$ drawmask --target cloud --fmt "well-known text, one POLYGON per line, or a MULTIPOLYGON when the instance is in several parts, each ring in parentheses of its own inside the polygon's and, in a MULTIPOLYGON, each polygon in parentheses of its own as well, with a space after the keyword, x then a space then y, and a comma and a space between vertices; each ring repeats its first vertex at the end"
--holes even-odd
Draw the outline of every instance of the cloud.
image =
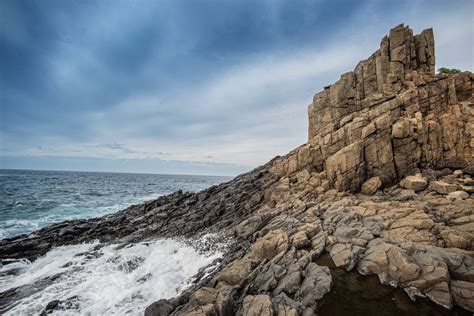
POLYGON ((237 165, 249 169, 287 152, 307 140, 307 107, 314 93, 338 79, 341 73, 352 70, 358 61, 367 57, 377 49, 381 37, 393 26, 405 21, 417 32, 433 25, 436 37, 438 65, 472 70, 472 28, 468 22, 474 5, 471 1, 461 1, 455 6, 436 1, 403 1, 395 3, 338 1, 298 2, 278 1, 213 3, 181 1, 159 2, 142 0, 137 2, 119 1, 112 7, 106 2, 79 2, 70 7, 60 2, 28 7, 1 4, 16 17, 14 21, 5 17, 8 32, 0 33, 0 44, 7 48, 0 51, 0 65, 7 75, 0 77, 3 88, 0 157, 73 157, 91 162, 110 159, 141 162, 158 160, 195 164, 219 164, 220 168, 237 165))

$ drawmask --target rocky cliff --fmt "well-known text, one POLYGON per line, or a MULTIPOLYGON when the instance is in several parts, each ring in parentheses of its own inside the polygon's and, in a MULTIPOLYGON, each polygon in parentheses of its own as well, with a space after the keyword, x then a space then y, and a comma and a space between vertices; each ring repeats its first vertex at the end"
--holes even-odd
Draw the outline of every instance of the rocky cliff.
MULTIPOLYGON (((415 36, 409 28, 401 25, 391 30, 389 36, 383 38, 379 50, 356 66, 354 71, 342 75, 340 80, 316 94, 309 108, 309 134, 307 143, 291 152, 231 181, 197 193, 176 193, 142 205, 133 206, 119 213, 96 219, 66 222, 43 229, 32 235, 24 235, 0 241, 1 258, 37 258, 55 246, 93 240, 123 244, 161 236, 197 237, 206 231, 233 242, 225 257, 212 274, 202 276, 194 286, 177 298, 158 301, 147 308, 146 315, 303 315, 348 313, 390 315, 394 313, 444 315, 474 311, 474 119, 472 87, 473 74, 469 72, 452 75, 434 75, 435 47, 432 29, 415 36), (379 296, 390 289, 379 283, 401 288, 407 295, 399 299, 379 296), (376 275, 379 280, 370 289, 360 285, 371 278, 367 275, 376 275), (359 272, 347 272, 351 279, 345 279, 341 269, 359 272), (364 275, 354 285, 355 276, 364 275), (456 305, 465 308, 451 311, 456 305), (426 298, 439 305, 430 305, 426 298)), ((0 293, 0 301, 14 300, 20 291, 0 293)))
POLYGON ((405 176, 418 172, 423 168, 431 168, 439 165, 444 158, 460 157, 474 163, 474 113, 472 109, 472 73, 467 72, 452 76, 434 74, 435 53, 433 33, 431 28, 414 37, 410 28, 399 25, 390 31, 390 35, 382 39, 380 47, 371 57, 359 63, 353 71, 342 75, 340 80, 316 94, 308 110, 309 120, 308 143, 298 149, 289 156, 276 161, 271 171, 280 176, 290 175, 298 170, 307 170, 315 181, 328 181, 329 186, 338 190, 358 191, 365 180, 377 175, 385 186, 405 176))

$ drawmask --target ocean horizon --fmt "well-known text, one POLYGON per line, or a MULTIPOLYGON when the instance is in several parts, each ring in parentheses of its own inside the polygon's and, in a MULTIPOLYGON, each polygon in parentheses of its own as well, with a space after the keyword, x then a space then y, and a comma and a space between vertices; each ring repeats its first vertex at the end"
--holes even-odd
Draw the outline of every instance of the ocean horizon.
POLYGON ((67 220, 93 218, 116 212, 135 204, 142 203, 179 190, 195 192, 216 184, 230 180, 230 176, 216 176, 136 173, 80 171, 33 170, 15 169, 0 169, 0 191, 1 195, 0 204, 0 239, 16 236, 22 234, 29 233, 47 226, 67 220))

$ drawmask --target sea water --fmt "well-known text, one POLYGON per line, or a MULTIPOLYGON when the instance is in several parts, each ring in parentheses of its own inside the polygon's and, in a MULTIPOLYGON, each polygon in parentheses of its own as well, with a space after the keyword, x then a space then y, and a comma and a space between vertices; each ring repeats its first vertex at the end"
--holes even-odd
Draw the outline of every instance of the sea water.
POLYGON ((193 283, 193 277, 201 267, 206 267, 208 274, 215 267, 212 263, 223 255, 219 250, 202 252, 186 242, 169 239, 158 239, 153 241, 131 244, 125 247, 114 245, 102 245, 97 242, 92 243, 57 247, 32 263, 26 260, 20 260, 0 267, 0 293, 17 288, 15 299, 0 299, 0 315, 39 315, 50 301, 60 300, 61 309, 53 313, 59 315, 142 315, 146 307, 155 301, 175 296, 193 283))
POLYGON ((42 171, 16 170, 0 170, 0 239, 31 232, 46 226, 66 220, 96 217, 115 212, 123 209, 131 205, 154 199, 160 196, 180 190, 187 191, 198 191, 213 185, 229 180, 229 177, 143 174, 80 172, 42 171))
MULTIPOLYGON (((0 315, 37 315, 52 301, 59 301, 60 309, 54 314, 63 315, 142 315, 148 305, 160 299, 174 297, 191 285, 197 272, 204 267, 209 274, 215 266, 215 260, 221 257, 226 244, 216 245, 213 249, 199 250, 199 242, 193 241, 161 238, 127 245, 103 244, 97 242, 57 247, 33 262, 24 259, 0 261, 0 315), (1 295, 15 289, 14 297, 1 295)), ((34 231, 51 224, 71 219, 96 217, 121 210, 133 204, 141 203, 178 190, 195 191, 229 180, 228 177, 79 172, 0 170, 0 239, 34 231)))

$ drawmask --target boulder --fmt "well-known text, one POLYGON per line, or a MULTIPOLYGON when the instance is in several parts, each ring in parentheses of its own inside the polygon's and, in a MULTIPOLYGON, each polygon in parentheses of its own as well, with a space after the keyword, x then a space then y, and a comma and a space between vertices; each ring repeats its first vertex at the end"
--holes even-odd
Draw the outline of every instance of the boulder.
POLYGON ((382 185, 382 183, 380 179, 380 177, 373 177, 371 178, 365 182, 363 184, 361 188, 361 192, 364 194, 368 195, 372 195, 379 190, 382 185))
POLYGON ((416 192, 424 190, 428 185, 428 183, 426 179, 422 177, 416 176, 407 176, 400 182, 400 186, 406 189, 412 190, 416 192))
POLYGON ((438 193, 441 194, 445 195, 456 191, 457 189, 457 185, 448 183, 443 181, 431 181, 429 185, 429 189, 438 193))

